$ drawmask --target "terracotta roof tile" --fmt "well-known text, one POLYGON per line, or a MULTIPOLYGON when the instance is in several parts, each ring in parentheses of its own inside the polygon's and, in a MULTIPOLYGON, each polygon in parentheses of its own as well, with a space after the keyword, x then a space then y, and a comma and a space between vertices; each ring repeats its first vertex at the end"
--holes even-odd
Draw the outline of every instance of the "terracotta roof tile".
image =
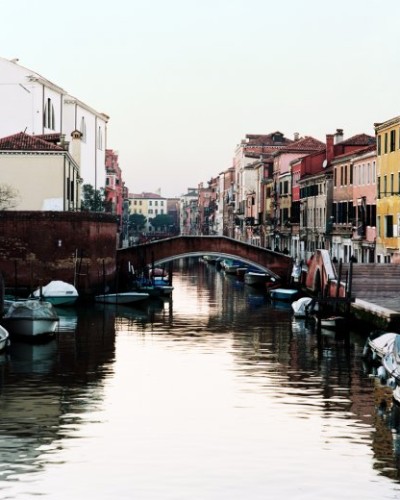
POLYGON ((20 133, 5 137, 0 139, 0 150, 28 151, 65 151, 61 146, 58 146, 36 136, 31 136, 21 131, 20 133))
POLYGON ((360 134, 358 134, 351 137, 337 144, 346 145, 354 145, 365 146, 372 145, 376 143, 376 141, 375 137, 364 133, 360 134))
POLYGON ((305 137, 300 139, 280 149, 279 152, 304 152, 321 151, 325 149, 326 147, 325 143, 322 142, 315 138, 310 136, 305 137))

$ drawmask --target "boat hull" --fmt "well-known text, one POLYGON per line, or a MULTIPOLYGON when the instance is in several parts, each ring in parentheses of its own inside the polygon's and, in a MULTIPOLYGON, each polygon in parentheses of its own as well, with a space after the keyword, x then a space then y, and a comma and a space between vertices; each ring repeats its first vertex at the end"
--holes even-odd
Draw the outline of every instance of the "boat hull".
POLYGON ((270 296, 272 300, 282 301, 287 302, 291 302, 297 299, 299 294, 299 291, 295 289, 289 289, 278 288, 270 290, 270 296))
POLYGON ((322 318, 321 319, 321 327, 327 329, 331 330, 335 330, 340 328, 344 326, 345 322, 345 321, 344 317, 338 316, 332 316, 334 317, 322 318))
POLYGON ((9 333, 4 327, 0 326, 0 352, 3 352, 9 344, 9 333))
POLYGON ((42 301, 34 299, 32 300, 18 301, 12 302, 2 320, 3 326, 7 329, 10 334, 28 337, 34 337, 46 334, 50 334, 55 332, 59 322, 59 318, 52 304, 46 301, 42 301))
POLYGON ((261 273, 247 272, 244 276, 244 280, 245 284, 250 286, 257 287, 265 287, 266 284, 269 279, 269 275, 265 273, 261 273))
POLYGON ((72 306, 77 302, 78 298, 78 292, 76 288, 71 284, 61 281, 54 280, 56 281, 52 281, 47 285, 34 291, 32 294, 32 298, 41 298, 55 306, 72 306))
POLYGON ((149 293, 139 292, 128 292, 124 293, 106 294, 97 295, 94 300, 99 303, 110 304, 128 304, 138 302, 145 300, 149 298, 149 293))
POLYGON ((3 323, 7 330, 11 333, 15 335, 25 336, 30 337, 35 337, 41 335, 54 333, 56 331, 58 324, 58 320, 43 318, 39 319, 25 318, 7 318, 3 319, 3 323))

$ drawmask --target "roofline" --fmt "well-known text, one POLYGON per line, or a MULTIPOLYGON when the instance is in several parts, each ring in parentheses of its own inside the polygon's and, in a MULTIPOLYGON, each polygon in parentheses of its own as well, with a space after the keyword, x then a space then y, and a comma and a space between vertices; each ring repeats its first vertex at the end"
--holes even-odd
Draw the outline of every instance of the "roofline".
POLYGON ((72 99, 83 108, 97 116, 107 122, 111 118, 104 113, 97 111, 93 108, 87 105, 78 99, 70 95, 66 90, 59 86, 42 76, 38 73, 26 67, 19 64, 17 60, 11 60, 1 57, 0 56, 0 60, 4 61, 12 65, 12 64, 23 70, 24 70, 28 73, 24 76, 30 81, 34 81, 48 88, 56 91, 61 94, 65 97, 72 99))
POLYGON ((58 150, 45 150, 41 151, 31 150, 0 150, 0 156, 7 155, 19 155, 23 156, 32 155, 42 155, 40 156, 46 155, 67 156, 71 162, 75 165, 80 172, 80 165, 74 160, 69 151, 62 149, 58 150))

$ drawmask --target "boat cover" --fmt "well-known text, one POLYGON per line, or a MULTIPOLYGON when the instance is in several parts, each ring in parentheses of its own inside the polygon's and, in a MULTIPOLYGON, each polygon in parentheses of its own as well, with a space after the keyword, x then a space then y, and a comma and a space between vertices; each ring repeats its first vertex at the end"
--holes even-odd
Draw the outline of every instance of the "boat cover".
MULTIPOLYGON (((57 280, 49 282, 46 286, 42 287, 42 297, 51 296, 57 296, 61 295, 74 296, 78 295, 77 289, 73 285, 63 281, 57 280)), ((36 297, 40 297, 40 288, 35 290, 32 295, 36 297)))
POLYGON ((57 320, 58 316, 56 311, 51 303, 45 301, 35 300, 28 300, 24 301, 20 301, 12 302, 3 318, 22 318, 45 319, 53 319, 57 320))

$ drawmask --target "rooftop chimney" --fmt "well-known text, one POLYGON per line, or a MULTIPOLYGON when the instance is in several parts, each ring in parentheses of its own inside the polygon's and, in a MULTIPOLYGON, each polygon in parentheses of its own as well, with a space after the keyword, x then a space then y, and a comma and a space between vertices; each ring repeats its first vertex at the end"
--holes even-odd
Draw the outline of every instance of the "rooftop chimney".
POLYGON ((326 159, 328 163, 334 158, 334 134, 327 134, 326 137, 326 159))
POLYGON ((335 140, 335 144, 336 144, 343 141, 343 129, 336 129, 335 140))
POLYGON ((78 130, 74 130, 71 134, 72 140, 71 144, 70 153, 75 162, 80 166, 81 162, 81 141, 82 133, 78 130))
POLYGON ((299 139, 299 134, 300 133, 296 132, 294 134, 294 141, 298 141, 299 139))

